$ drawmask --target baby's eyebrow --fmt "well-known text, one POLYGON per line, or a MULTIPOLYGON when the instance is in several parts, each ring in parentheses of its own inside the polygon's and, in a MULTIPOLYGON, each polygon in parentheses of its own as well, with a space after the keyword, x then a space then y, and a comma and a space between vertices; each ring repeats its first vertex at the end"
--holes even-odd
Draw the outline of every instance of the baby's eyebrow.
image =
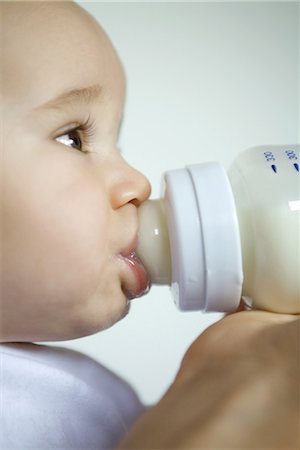
POLYGON ((81 88, 68 90, 64 92, 55 98, 50 100, 35 109, 60 109, 78 103, 82 103, 89 104, 98 102, 101 97, 103 93, 103 88, 99 84, 93 85, 81 88))

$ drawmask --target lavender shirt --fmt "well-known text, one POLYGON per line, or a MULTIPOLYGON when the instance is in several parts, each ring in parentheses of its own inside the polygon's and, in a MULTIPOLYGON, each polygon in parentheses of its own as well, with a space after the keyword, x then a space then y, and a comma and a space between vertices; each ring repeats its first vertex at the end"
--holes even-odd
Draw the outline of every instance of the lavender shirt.
POLYGON ((95 361, 82 354, 62 348, 22 343, 18 344, 0 344, 0 449, 36 450, 53 449, 67 450, 74 449, 88 450, 113 448, 124 435, 143 409, 139 399, 129 385, 95 361))

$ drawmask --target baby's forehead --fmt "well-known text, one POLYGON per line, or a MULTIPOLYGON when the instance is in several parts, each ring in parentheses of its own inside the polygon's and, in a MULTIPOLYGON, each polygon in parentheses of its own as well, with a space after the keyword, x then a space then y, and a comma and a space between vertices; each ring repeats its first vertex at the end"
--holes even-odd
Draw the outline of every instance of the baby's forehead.
POLYGON ((37 56, 36 48, 43 50, 43 46, 48 41, 49 45, 44 48, 44 54, 51 48, 58 50, 61 48, 73 46, 83 45, 86 40, 93 41, 93 37, 97 37, 99 46, 105 42, 105 35, 99 24, 84 10, 76 4, 70 1, 63 1, 53 2, 49 1, 29 2, 8 2, 0 3, 1 12, 3 17, 3 21, 4 41, 6 45, 17 43, 13 48, 16 51, 20 50, 24 52, 25 48, 21 45, 23 41, 27 46, 28 55, 37 56))
POLYGON ((42 1, 10 1, 0 2, 0 7, 1 15, 4 20, 4 25, 9 24, 8 28, 12 27, 22 29, 34 23, 36 24, 35 32, 37 32, 49 23, 51 27, 59 29, 60 26, 65 27, 66 23, 65 19, 67 16, 69 24, 72 22, 76 25, 86 25, 89 27, 93 26, 100 29, 100 27, 94 19, 83 9, 78 5, 72 1, 42 1))
POLYGON ((4 17, 4 38, 5 42, 3 56, 5 95, 12 95, 22 99, 28 92, 37 104, 41 103, 56 95, 58 91, 62 91, 83 86, 109 82, 109 74, 106 74, 104 68, 109 68, 110 72, 114 71, 119 72, 119 79, 123 76, 118 58, 107 36, 95 20, 79 6, 72 2, 7 2, 0 6, 4 17))

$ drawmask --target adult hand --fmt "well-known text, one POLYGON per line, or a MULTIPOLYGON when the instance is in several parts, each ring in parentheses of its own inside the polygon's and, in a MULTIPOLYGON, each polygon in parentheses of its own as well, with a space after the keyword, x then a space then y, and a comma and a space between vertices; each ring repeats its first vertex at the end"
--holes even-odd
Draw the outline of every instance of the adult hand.
POLYGON ((122 443, 120 448, 133 449, 233 449, 273 449, 277 448, 292 449, 300 449, 299 429, 300 381, 300 319, 294 316, 276 314, 259 311, 242 311, 228 316, 208 328, 191 346, 184 358, 176 379, 162 400, 143 415, 122 443))

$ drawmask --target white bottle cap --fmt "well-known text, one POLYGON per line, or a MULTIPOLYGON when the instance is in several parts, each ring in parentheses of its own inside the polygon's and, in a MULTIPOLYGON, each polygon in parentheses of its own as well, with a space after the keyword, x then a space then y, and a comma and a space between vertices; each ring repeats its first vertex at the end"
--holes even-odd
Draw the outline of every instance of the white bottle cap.
POLYGON ((241 247, 239 229, 233 193, 226 173, 223 167, 217 163, 205 163, 186 167, 187 168, 166 172, 165 177, 166 184, 165 191, 165 204, 169 229, 172 260, 172 289, 175 302, 181 310, 197 310, 226 312, 235 310, 238 306, 241 297, 243 277, 241 247))

